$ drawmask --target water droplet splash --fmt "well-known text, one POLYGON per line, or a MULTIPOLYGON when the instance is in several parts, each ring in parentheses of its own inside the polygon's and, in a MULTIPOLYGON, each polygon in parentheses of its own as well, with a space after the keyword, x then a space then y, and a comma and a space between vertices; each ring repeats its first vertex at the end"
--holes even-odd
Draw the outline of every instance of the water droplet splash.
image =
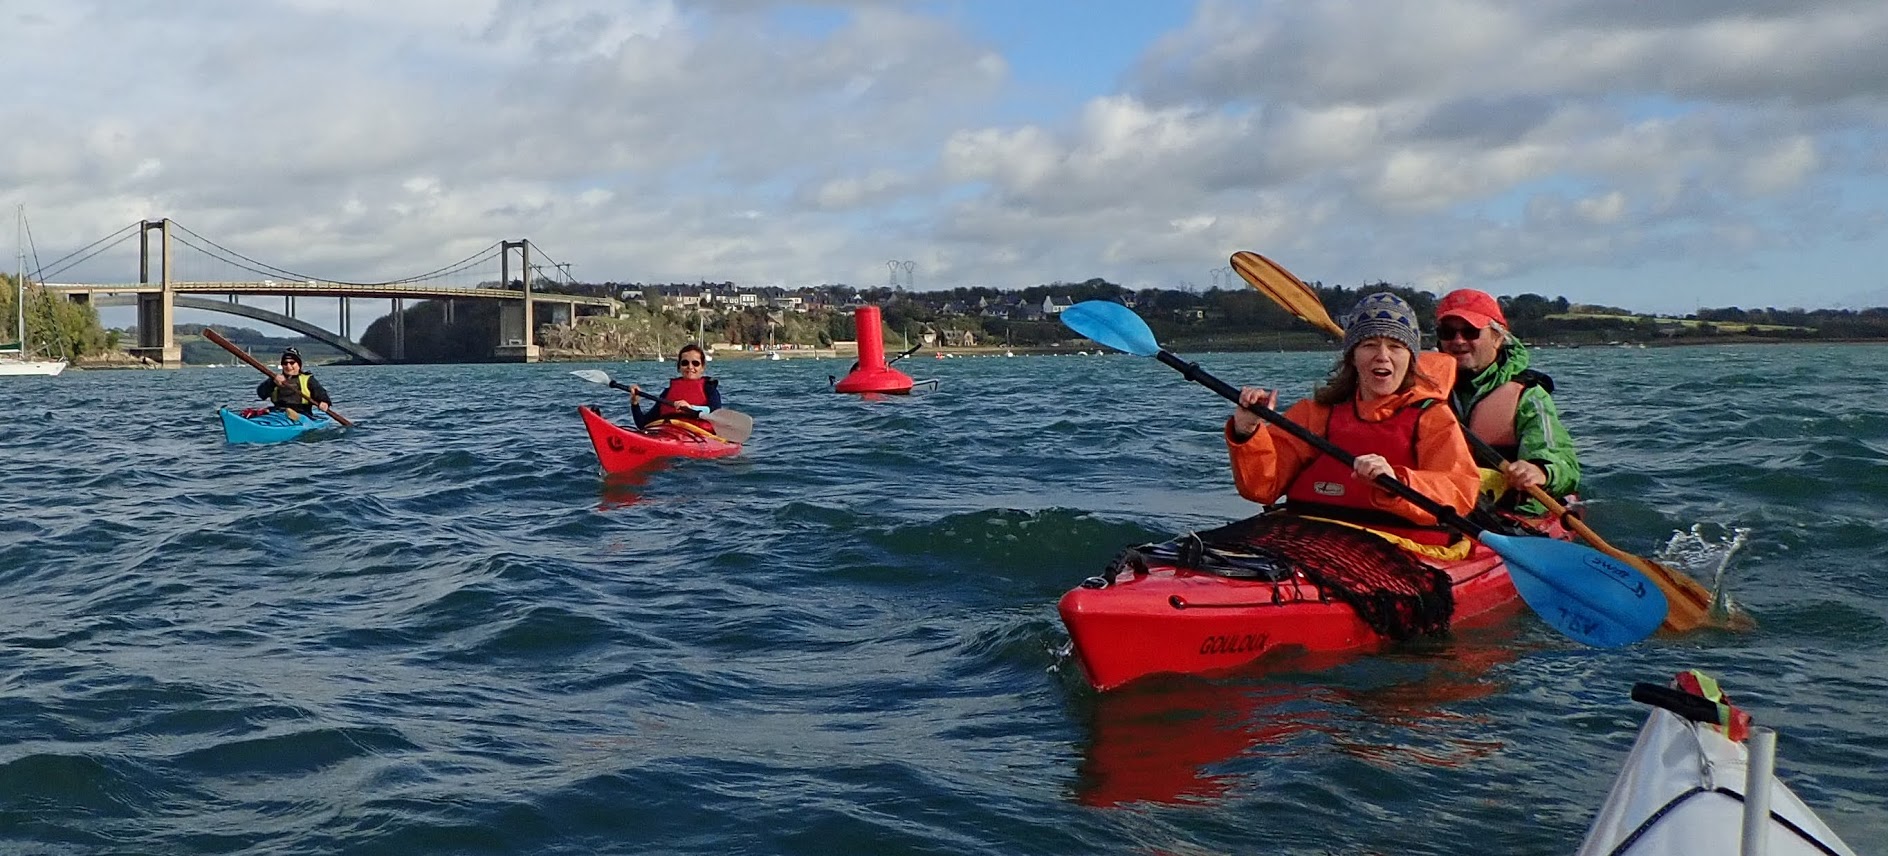
POLYGON ((1712 594, 1711 616, 1722 622, 1738 613, 1736 604, 1729 596, 1725 586, 1727 572, 1735 555, 1747 545, 1751 529, 1747 527, 1732 527, 1699 523, 1692 526, 1689 531, 1673 533, 1656 557, 1657 561, 1684 571, 1698 579, 1707 580, 1712 594))

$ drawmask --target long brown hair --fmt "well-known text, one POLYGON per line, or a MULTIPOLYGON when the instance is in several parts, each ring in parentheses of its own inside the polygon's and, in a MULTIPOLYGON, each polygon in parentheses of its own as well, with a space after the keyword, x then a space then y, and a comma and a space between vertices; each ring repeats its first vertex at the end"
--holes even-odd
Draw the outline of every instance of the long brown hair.
MULTIPOLYGON (((1328 377, 1326 383, 1314 392, 1313 399, 1315 403, 1326 406, 1333 406, 1351 401, 1356 397, 1360 384, 1360 376, 1352 360, 1354 348, 1344 352, 1328 377)), ((1429 381, 1433 379, 1421 374, 1416 353, 1405 348, 1410 355, 1409 365, 1396 392, 1403 393, 1413 388, 1418 380, 1429 381)))

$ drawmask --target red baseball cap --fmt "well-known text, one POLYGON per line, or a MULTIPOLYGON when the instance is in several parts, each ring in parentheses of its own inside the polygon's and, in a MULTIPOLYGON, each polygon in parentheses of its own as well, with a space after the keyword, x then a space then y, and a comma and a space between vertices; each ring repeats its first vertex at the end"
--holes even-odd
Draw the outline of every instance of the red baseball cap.
POLYGON ((1458 289, 1447 294, 1437 303, 1436 314, 1438 321, 1451 317, 1459 318, 1478 329, 1486 328, 1492 320, 1505 328, 1509 326, 1497 300, 1485 292, 1473 289, 1458 289))

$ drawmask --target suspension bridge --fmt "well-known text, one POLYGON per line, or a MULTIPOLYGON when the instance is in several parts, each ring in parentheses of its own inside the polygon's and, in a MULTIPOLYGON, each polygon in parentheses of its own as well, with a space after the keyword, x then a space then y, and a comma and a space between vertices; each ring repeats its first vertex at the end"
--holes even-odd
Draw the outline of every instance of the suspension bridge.
POLYGON ((182 349, 173 332, 176 308, 218 312, 267 322, 315 338, 367 363, 406 360, 404 303, 408 300, 443 300, 445 321, 452 322, 457 300, 500 300, 494 359, 536 362, 540 355, 536 334, 541 323, 572 325, 581 314, 613 314, 620 304, 613 298, 543 292, 533 289, 568 282, 569 265, 555 262, 528 240, 501 240, 454 264, 417 275, 377 282, 344 282, 303 275, 256 260, 215 243, 169 219, 139 221, 41 268, 31 276, 49 291, 76 302, 136 308, 136 343, 127 350, 165 367, 182 366, 182 349), (388 354, 377 353, 353 337, 352 322, 356 300, 390 300, 388 354), (54 282, 49 278, 112 265, 110 252, 136 240, 136 282, 54 282), (297 300, 337 300, 334 331, 297 314, 297 300), (240 299, 278 296, 284 301, 280 313, 240 299), (543 276, 546 267, 562 273, 562 279, 543 276))

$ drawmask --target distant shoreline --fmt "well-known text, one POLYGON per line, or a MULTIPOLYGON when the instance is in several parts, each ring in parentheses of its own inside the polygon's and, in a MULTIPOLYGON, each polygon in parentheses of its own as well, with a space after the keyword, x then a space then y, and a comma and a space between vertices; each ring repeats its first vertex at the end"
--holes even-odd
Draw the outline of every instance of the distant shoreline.
MULTIPOLYGON (((1888 346, 1888 339, 1846 338, 1812 339, 1787 339, 1725 335, 1707 339, 1695 338, 1589 343, 1527 342, 1530 351, 1645 349, 1763 345, 1863 345, 1888 346)), ((951 356, 1027 356, 1092 354, 1097 350, 1114 353, 1089 342, 1085 346, 1049 347, 925 346, 906 359, 915 361, 933 353, 951 356)), ((1212 353, 1305 353, 1336 352, 1337 344, 1328 342, 1314 345, 1297 342, 1260 345, 1249 343, 1204 342, 1183 339, 1162 343, 1178 352, 1212 353)), ((107 355, 82 358, 71 363, 68 370, 91 371, 144 370, 162 369, 161 365, 118 351, 107 355)), ((615 363, 668 362, 668 357, 604 355, 546 352, 540 361, 563 363, 615 363)), ((778 350, 782 361, 856 359, 856 353, 849 350, 843 353, 828 349, 778 350)), ((739 362, 768 361, 769 351, 716 351, 711 359, 739 362)), ((238 363, 185 363, 184 368, 234 367, 238 363)), ((338 365, 365 365, 345 360, 313 364, 311 368, 338 365)), ((901 349, 888 349, 888 358, 901 349)))

